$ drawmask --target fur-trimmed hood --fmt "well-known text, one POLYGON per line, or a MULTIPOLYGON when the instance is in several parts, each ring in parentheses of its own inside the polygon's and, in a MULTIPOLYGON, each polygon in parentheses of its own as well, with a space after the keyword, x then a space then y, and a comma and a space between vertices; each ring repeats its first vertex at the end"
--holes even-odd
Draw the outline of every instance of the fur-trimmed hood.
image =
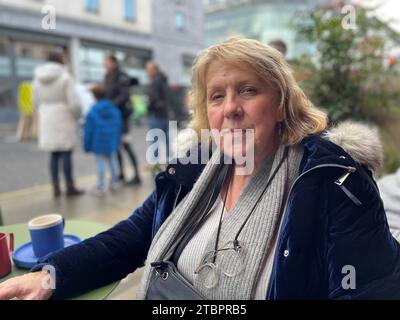
POLYGON ((330 129, 323 133, 323 137, 341 147, 357 162, 368 167, 370 170, 375 171, 379 170, 383 164, 383 149, 378 128, 364 123, 351 121, 345 121, 330 129))
MULTIPOLYGON (((364 123, 351 121, 345 121, 321 133, 323 138, 341 147, 357 162, 368 167, 371 171, 376 171, 380 169, 383 163, 383 148, 377 127, 372 126, 364 123)), ((173 151, 177 152, 177 158, 184 157, 189 150, 198 142, 197 136, 194 130, 186 129, 179 132, 177 139, 173 143, 173 151)))

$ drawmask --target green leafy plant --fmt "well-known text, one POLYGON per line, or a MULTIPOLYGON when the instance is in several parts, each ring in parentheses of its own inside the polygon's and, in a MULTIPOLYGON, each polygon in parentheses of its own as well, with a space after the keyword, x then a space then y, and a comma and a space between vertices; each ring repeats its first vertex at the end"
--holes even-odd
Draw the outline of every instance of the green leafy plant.
POLYGON ((376 110, 383 111, 389 111, 394 108, 400 108, 399 88, 394 85, 400 78, 395 68, 390 69, 385 66, 386 48, 390 41, 400 41, 400 35, 390 29, 388 25, 374 16, 374 8, 356 7, 355 29, 343 29, 342 22, 344 16, 341 12, 344 3, 340 2, 335 5, 325 6, 319 6, 308 12, 296 16, 293 23, 299 40, 314 44, 316 48, 316 59, 300 59, 294 62, 301 65, 305 60, 310 75, 302 84, 314 103, 328 111, 330 119, 334 122, 350 118, 371 120, 376 110))
POLYGON ((316 106, 327 110, 331 122, 335 123, 347 119, 362 120, 375 124, 380 128, 384 142, 385 156, 385 172, 393 172, 400 163, 400 95, 400 83, 399 66, 386 64, 389 47, 400 42, 400 35, 391 29, 388 25, 377 18, 375 14, 376 7, 355 7, 355 29, 350 29, 342 27, 342 22, 345 16, 342 11, 345 2, 341 1, 335 4, 317 6, 312 10, 297 14, 293 20, 293 26, 297 32, 298 40, 306 42, 314 46, 316 50, 314 55, 304 56, 292 62, 300 84, 316 106))

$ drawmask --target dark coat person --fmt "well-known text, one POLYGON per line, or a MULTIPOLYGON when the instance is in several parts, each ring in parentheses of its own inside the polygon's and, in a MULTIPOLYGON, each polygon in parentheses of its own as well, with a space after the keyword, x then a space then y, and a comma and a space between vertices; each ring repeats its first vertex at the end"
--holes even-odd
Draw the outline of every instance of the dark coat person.
MULTIPOLYGON (((366 145, 361 141, 368 128, 348 123, 322 135, 313 135, 303 140, 304 153, 298 178, 289 193, 288 205, 280 232, 274 264, 265 299, 375 299, 400 298, 400 246, 390 234, 382 203, 369 175, 361 166, 377 168, 379 161, 374 153, 365 154, 359 151, 366 145), (343 288, 342 281, 348 273, 341 273, 345 265, 355 266, 355 289, 343 288), (345 193, 334 181, 351 172, 343 183, 356 198, 345 193), (344 227, 347 232, 340 232, 344 227), (354 136, 361 137, 355 141, 354 136)), ((106 232, 75 246, 42 260, 43 264, 55 265, 57 272, 57 283, 53 298, 62 299, 80 294, 92 288, 102 286, 122 278, 144 265, 152 241, 171 213, 190 192, 205 166, 201 164, 183 165, 178 162, 156 176, 156 189, 131 216, 106 232), (97 265, 95 271, 88 266, 97 265)), ((368 141, 369 151, 381 147, 376 137, 373 141, 368 141)), ((182 149, 186 143, 180 142, 182 149)), ((39 265, 34 270, 41 270, 39 265)))
POLYGON ((163 72, 160 69, 158 65, 151 61, 146 64, 146 71, 149 78, 150 82, 147 92, 148 98, 148 116, 149 129, 161 129, 165 134, 165 145, 161 145, 165 148, 165 154, 163 154, 157 149, 155 150, 154 157, 151 161, 152 163, 157 162, 163 163, 168 156, 169 148, 169 122, 168 124, 170 110, 168 94, 168 85, 167 78, 163 72))
POLYGON ((106 98, 112 101, 120 110, 122 118, 122 129, 121 146, 118 152, 118 159, 120 172, 119 175, 119 180, 125 181, 126 178, 123 166, 123 159, 122 150, 124 150, 128 156, 132 165, 134 173, 134 177, 127 183, 133 185, 140 184, 141 180, 139 171, 137 158, 135 153, 129 142, 130 118, 133 111, 130 99, 130 91, 131 81, 130 77, 119 68, 119 64, 117 59, 114 55, 110 55, 105 58, 105 67, 107 71, 105 78, 106 98))
POLYGON ((166 75, 162 72, 158 70, 151 79, 151 82, 148 89, 148 100, 149 98, 148 107, 148 112, 149 116, 161 119, 168 119, 169 110, 168 101, 168 81, 166 75))

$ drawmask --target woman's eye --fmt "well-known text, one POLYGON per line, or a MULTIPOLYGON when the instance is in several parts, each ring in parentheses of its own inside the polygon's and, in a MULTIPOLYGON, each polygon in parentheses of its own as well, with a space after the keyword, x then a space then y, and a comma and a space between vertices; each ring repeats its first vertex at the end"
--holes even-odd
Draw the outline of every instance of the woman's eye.
POLYGON ((252 87, 246 87, 242 89, 241 88, 240 93, 256 93, 256 89, 252 87))
POLYGON ((211 100, 214 101, 222 98, 224 96, 220 94, 216 94, 211 96, 211 100))

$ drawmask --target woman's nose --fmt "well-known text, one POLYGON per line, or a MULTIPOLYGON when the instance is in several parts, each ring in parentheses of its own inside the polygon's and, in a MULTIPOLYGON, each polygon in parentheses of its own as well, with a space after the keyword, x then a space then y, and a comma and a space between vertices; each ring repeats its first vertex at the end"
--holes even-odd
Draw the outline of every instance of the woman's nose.
POLYGON ((242 106, 238 98, 234 96, 228 96, 225 102, 224 111, 224 116, 227 118, 236 118, 240 117, 243 113, 243 111, 242 106))

